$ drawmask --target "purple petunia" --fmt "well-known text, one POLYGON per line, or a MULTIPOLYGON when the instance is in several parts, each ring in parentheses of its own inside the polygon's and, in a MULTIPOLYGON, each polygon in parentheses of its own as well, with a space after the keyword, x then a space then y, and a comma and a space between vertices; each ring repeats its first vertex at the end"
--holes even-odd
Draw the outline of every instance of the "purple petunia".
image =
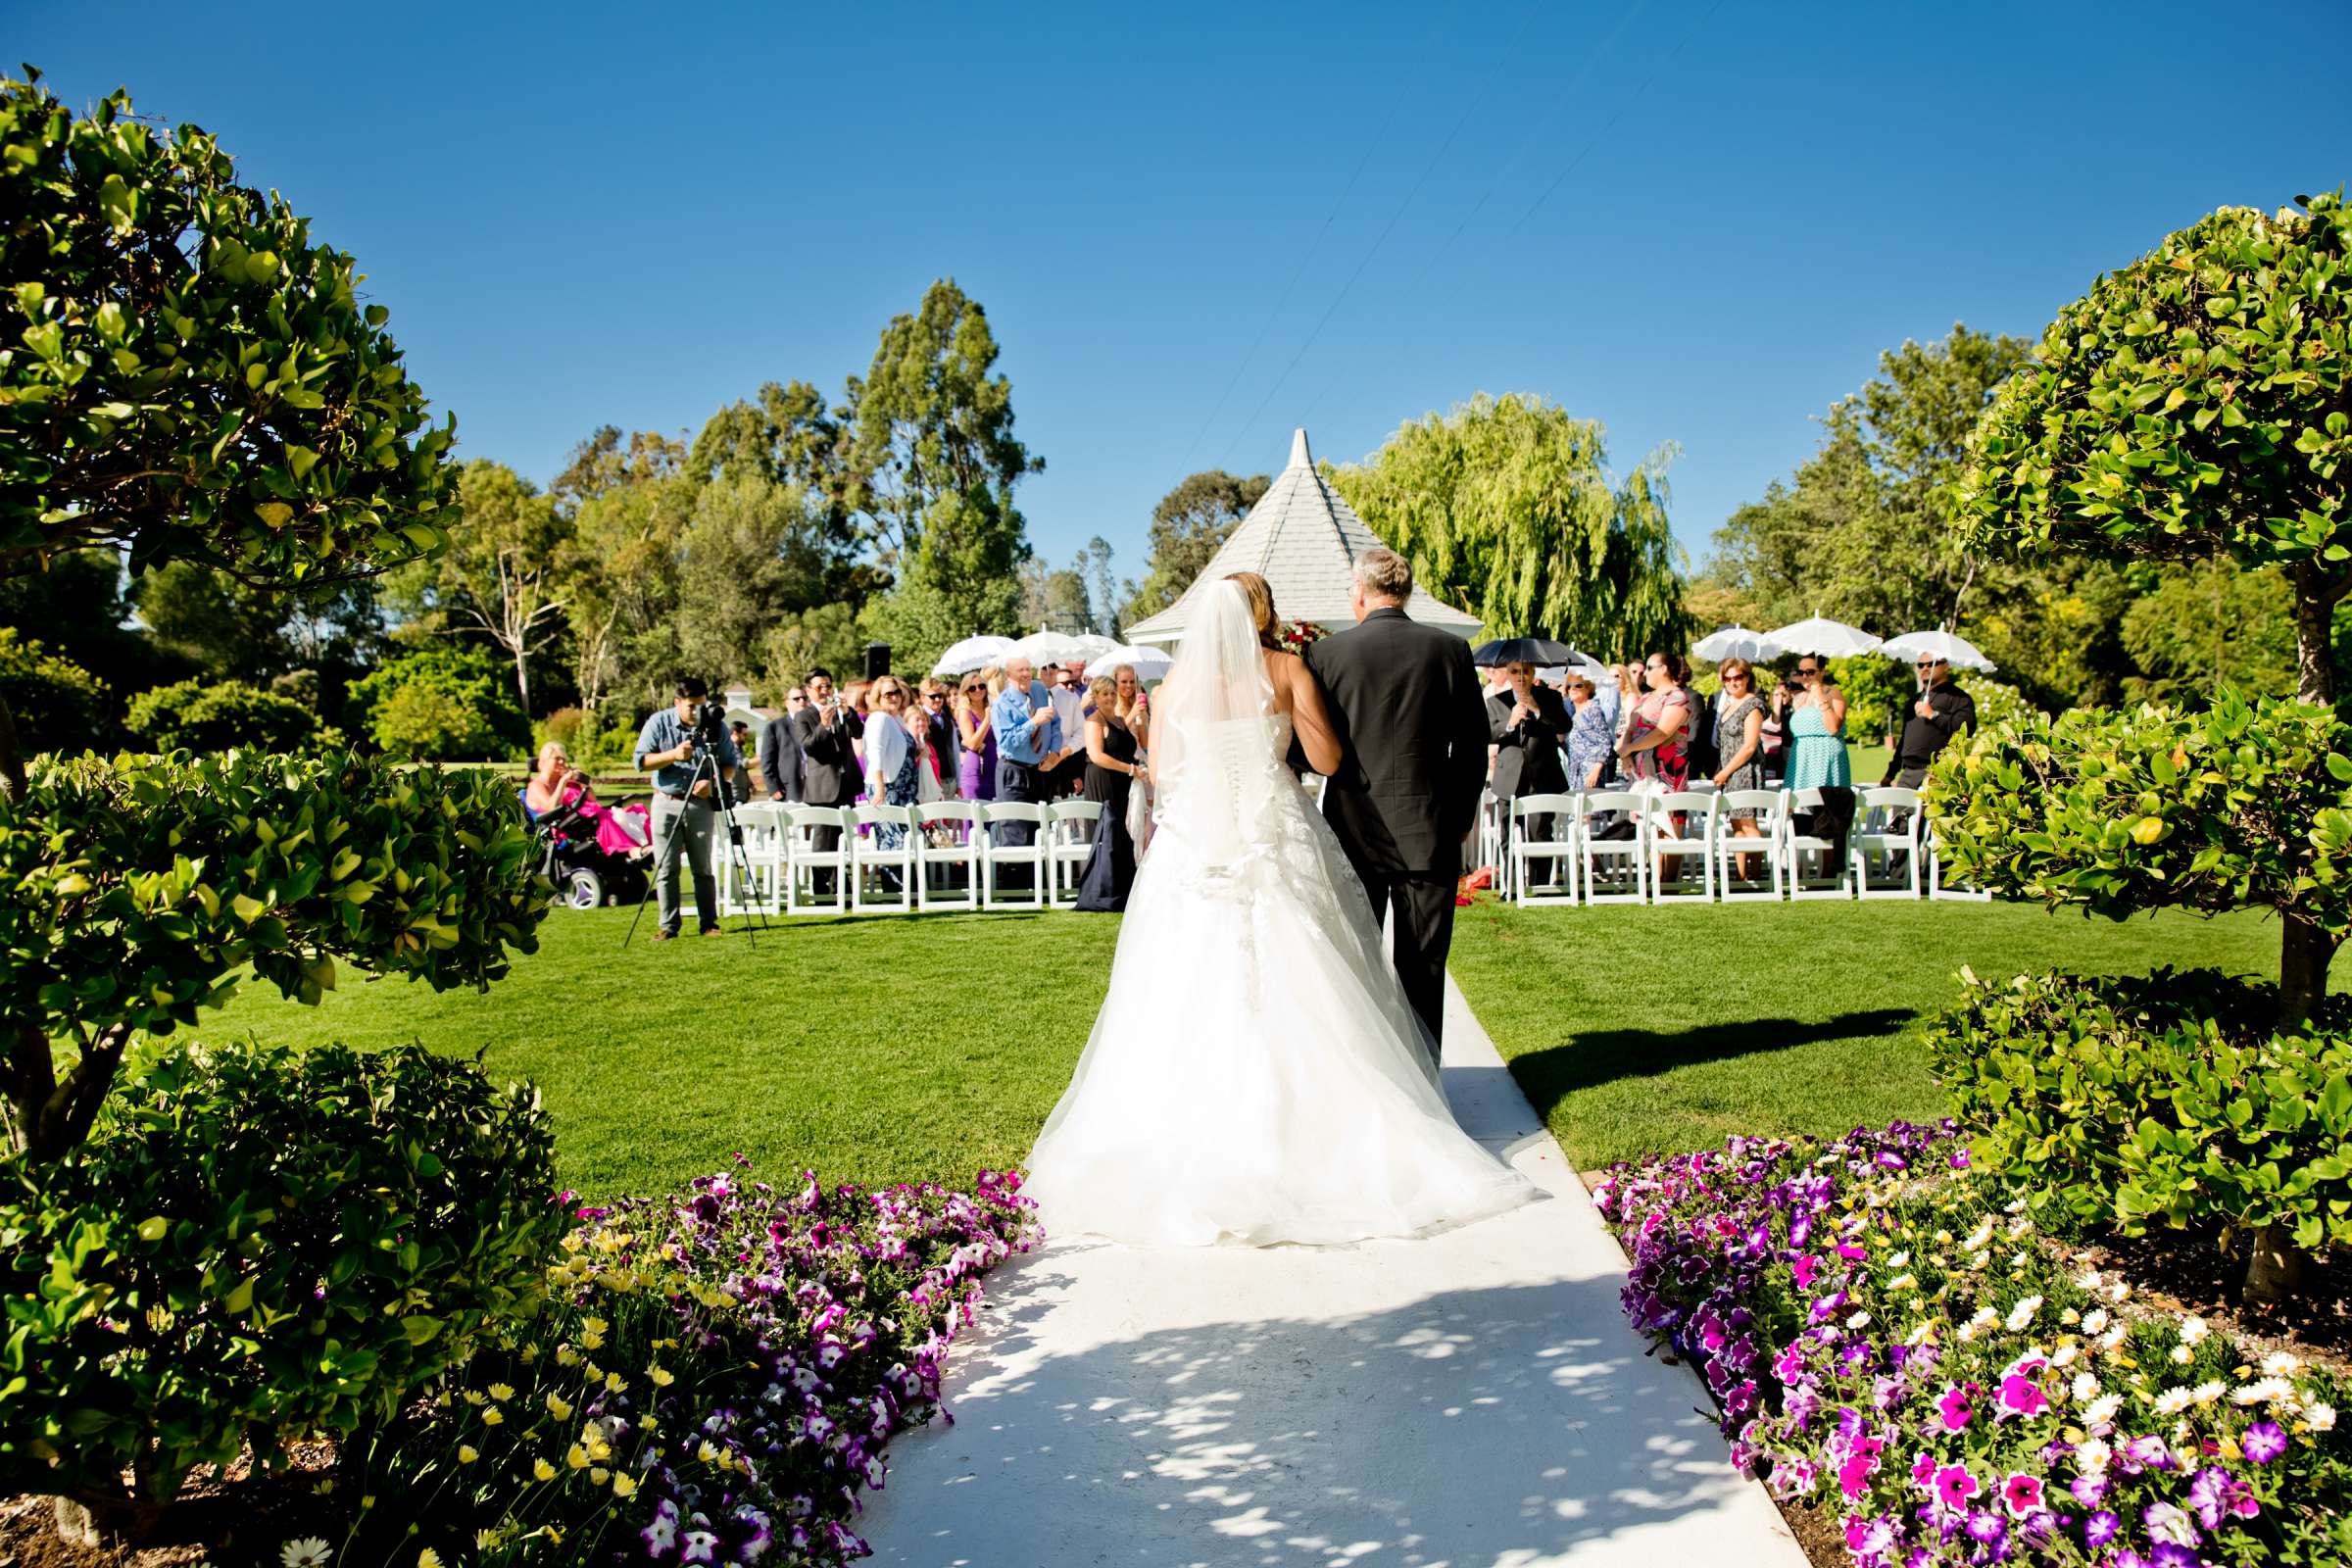
POLYGON ((2013 1518, 2020 1518, 2043 1508, 2043 1485, 2040 1478, 2021 1472, 2013 1472, 2002 1482, 2001 1498, 2004 1509, 2013 1518))
POLYGON ((2267 1465, 2281 1456, 2288 1446, 2288 1439, 2282 1428, 2273 1421, 2261 1420, 2249 1427, 2241 1439, 2241 1451, 2248 1462, 2257 1465, 2267 1465))
POLYGON ((1973 1399, 1976 1390, 1975 1384, 1948 1386, 1936 1401, 1936 1412, 1945 1431, 1955 1433, 1963 1430, 1969 1425, 1974 1413, 1973 1399))

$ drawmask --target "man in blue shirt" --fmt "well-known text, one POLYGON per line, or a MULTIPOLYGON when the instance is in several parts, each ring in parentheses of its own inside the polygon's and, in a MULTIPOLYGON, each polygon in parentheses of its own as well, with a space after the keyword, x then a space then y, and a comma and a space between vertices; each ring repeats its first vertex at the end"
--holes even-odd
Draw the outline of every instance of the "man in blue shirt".
MULTIPOLYGON (((1050 773, 1063 759, 1061 727, 1047 688, 1034 680, 1034 667, 1028 657, 1016 655, 1006 661, 1004 687, 991 709, 991 722, 998 748, 997 800, 1036 804, 1047 800, 1050 773)), ((1024 845, 1033 841, 1033 830, 1025 823, 1005 823, 995 829, 1000 844, 1024 845)))
MULTIPOLYGON (((691 732, 696 710, 708 694, 704 681, 690 675, 677 681, 672 709, 657 711, 646 720, 634 749, 635 766, 653 769, 652 832, 657 863, 660 926, 653 940, 663 941, 680 935, 682 916, 678 883, 681 851, 691 858, 700 935, 717 935, 716 885, 711 863, 712 778, 696 779, 699 745, 691 732)), ((729 788, 742 761, 737 749, 722 729, 715 745, 720 788, 729 788)))

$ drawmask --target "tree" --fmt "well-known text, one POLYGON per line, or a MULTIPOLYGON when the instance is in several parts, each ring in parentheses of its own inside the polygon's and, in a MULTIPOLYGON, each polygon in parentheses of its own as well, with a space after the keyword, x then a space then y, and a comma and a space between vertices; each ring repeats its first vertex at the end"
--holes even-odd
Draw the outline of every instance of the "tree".
POLYGON ((2193 565, 2168 565, 2160 570, 2154 590, 2132 603, 2122 619, 2122 642, 2142 673, 2128 681, 2135 698, 2199 707, 2222 685, 2248 696, 2291 696, 2296 685, 2296 654, 2291 586, 2279 568, 2248 570, 2224 558, 2193 565))
MULTIPOLYGON (((127 94, 113 93, 85 120, 41 87, 34 80, 0 79, 0 142, 11 220, 0 232, 0 270, 15 285, 0 294, 0 395, 12 412, 0 458, 0 574, 21 574, 63 553, 104 546, 127 550, 134 572, 174 558, 206 561, 252 584, 282 586, 383 569, 441 548, 456 491, 445 458, 455 427, 428 428, 425 398, 405 373, 381 305, 359 305, 352 258, 311 241, 308 224, 282 200, 234 183, 232 161, 197 126, 163 135, 134 118, 127 94)), ((12 725, 0 709, 0 790, 21 797, 25 779, 12 725)))
POLYGON ((206 755, 243 748, 274 753, 296 751, 312 743, 319 728, 317 712, 300 703, 235 680, 210 684, 193 679, 147 690, 131 702, 125 724, 153 751, 165 753, 183 750, 206 755))
POLYGON ((1237 477, 1219 468, 1190 474, 1159 500, 1152 515, 1146 579, 1119 610, 1119 618, 1129 625, 1172 605, 1185 592, 1270 485, 1269 476, 1237 477))
POLYGON ((30 754, 83 749, 106 732, 105 710, 112 705, 111 693, 95 675, 46 648, 41 642, 23 638, 13 627, 0 627, 0 699, 16 717, 21 742, 30 754))
MULTIPOLYGON (((0 572, 0 629, 14 629, 22 639, 40 642, 51 654, 88 672, 114 693, 125 692, 158 677, 155 650, 125 624, 129 615, 122 555, 111 548, 63 553, 46 561, 41 569, 22 573, 0 572)), ((118 715, 101 710, 92 715, 103 727, 118 715)))
POLYGON ((699 485, 688 470, 686 448, 656 434, 635 432, 623 449, 618 429, 607 425, 578 446, 551 490, 573 532, 574 548, 568 559, 565 607, 578 701, 592 713, 600 708, 612 683, 627 674, 638 676, 632 696, 657 707, 661 701, 660 673, 674 669, 676 662, 677 545, 691 515, 699 485))
POLYGON ((905 583, 918 584, 938 594, 959 635, 993 629, 982 617, 1029 553, 1023 520, 1011 498, 1018 480, 1045 467, 1014 436, 1009 378, 991 373, 1000 353, 983 309, 948 278, 932 283, 915 314, 896 317, 886 325, 866 377, 851 379, 840 416, 851 429, 852 509, 864 518, 879 561, 905 583))
POLYGON ((1119 602, 1117 588, 1111 570, 1112 547, 1099 535, 1090 538, 1073 565, 1084 581, 1089 602, 1089 631, 1116 638, 1120 634, 1123 620, 1116 608, 1119 602))
POLYGON ((1597 421, 1578 419, 1537 396, 1481 396, 1449 413, 1403 425, 1367 464, 1333 470, 1330 481, 1373 529, 1411 561, 1422 587, 1477 615, 1490 635, 1543 634, 1564 640, 1607 659, 1683 645, 1688 629, 1680 557, 1667 517, 1664 470, 1671 452, 1656 452, 1619 484, 1607 470, 1603 428, 1597 421))
POLYGON ((953 599, 923 581, 904 582, 868 602, 858 617, 861 639, 888 643, 895 667, 905 671, 928 671, 949 646, 982 628, 1004 628, 1018 625, 1022 611, 1022 586, 1009 576, 972 585, 970 592, 953 599))
MULTIPOLYGON (((236 184, 231 160, 197 126, 162 135, 137 120, 121 92, 81 119, 33 81, 0 80, 0 183, 10 218, 1 227, 0 401, 0 577, 24 576, 74 551, 125 550, 134 572, 174 560, 204 561, 256 587, 287 589, 377 573, 444 547, 457 485, 446 455, 455 427, 428 428, 424 394, 407 377, 382 306, 359 304, 352 258, 318 244, 284 201, 236 184)), ((234 764, 49 758, 28 773, 8 708, 0 702, 0 1014, 10 1136, 34 1161, 51 1162, 85 1137, 134 1033, 193 1017, 242 965, 314 1000, 336 953, 443 985, 485 983, 505 971, 507 947, 529 949, 546 905, 506 792, 350 765, 285 763, 244 753, 234 764)))
POLYGON ((1078 567, 1054 569, 1048 563, 1034 558, 1022 564, 1018 578, 1021 596, 1019 621, 1022 626, 1048 629, 1072 634, 1086 633, 1096 628, 1085 575, 1078 567))
POLYGON ((353 716, 378 749, 395 757, 416 761, 464 761, 491 760, 529 748, 530 724, 512 700, 499 658, 481 647, 437 640, 386 662, 351 687, 353 716))
MULTIPOLYGON (((2033 365, 2004 384, 1975 436, 1975 460, 1957 493, 1959 526, 1970 541, 2018 553, 2078 552, 2127 561, 2207 561, 2224 554, 2248 566, 2283 569, 2294 588, 2298 694, 2309 704, 2332 702, 2331 611, 2352 584, 2352 219, 2338 190, 2271 216, 2229 207, 2167 238, 2152 254, 2098 279, 2047 328, 2033 365)), ((2310 1014, 2341 937, 2308 893, 2281 898, 2281 1022, 2291 1027, 2310 1014)), ((2173 883, 2133 879, 2101 895, 2155 906, 2180 900, 2173 883)), ((2308 820, 2289 836, 2309 838, 2308 820)))
POLYGON ((829 539, 821 503, 811 504, 805 492, 756 471, 739 475, 724 473, 700 488, 679 544, 678 652, 682 665, 721 681, 749 672, 748 660, 779 618, 832 601, 843 586, 844 565, 829 539))
POLYGON ((530 658, 563 629, 564 568, 573 544, 571 530, 550 497, 503 465, 477 459, 464 466, 461 481, 461 520, 451 528, 449 548, 400 573, 393 585, 406 611, 443 632, 478 632, 507 655, 519 707, 527 714, 531 708, 530 658))

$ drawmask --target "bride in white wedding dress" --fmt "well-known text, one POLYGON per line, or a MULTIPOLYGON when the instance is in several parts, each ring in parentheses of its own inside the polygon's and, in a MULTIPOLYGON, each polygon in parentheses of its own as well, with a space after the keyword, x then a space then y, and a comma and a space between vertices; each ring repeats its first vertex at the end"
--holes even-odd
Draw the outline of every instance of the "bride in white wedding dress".
POLYGON ((1316 681, 1297 656, 1267 647, 1274 622, 1263 581, 1213 583, 1167 681, 1154 696, 1149 755, 1159 801, 1153 834, 1127 903, 1107 994, 1072 1080, 1034 1147, 1027 1185, 1050 1235, 1090 1234, 1138 1245, 1332 1244, 1423 1234, 1486 1217, 1535 1197, 1539 1189, 1462 1132, 1450 1114, 1417 1022, 1384 955, 1368 900, 1334 835, 1284 762, 1295 730, 1311 766, 1328 774, 1340 750, 1316 681))

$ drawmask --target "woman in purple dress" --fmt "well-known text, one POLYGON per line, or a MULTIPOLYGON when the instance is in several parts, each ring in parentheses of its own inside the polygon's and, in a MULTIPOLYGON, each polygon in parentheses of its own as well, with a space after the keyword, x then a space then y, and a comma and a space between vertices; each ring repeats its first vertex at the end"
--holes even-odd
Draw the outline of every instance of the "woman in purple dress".
POLYGON ((997 748, 990 712, 991 696, 986 671, 963 675, 954 707, 954 716, 961 743, 958 767, 959 798, 972 802, 993 800, 997 759, 997 748))

